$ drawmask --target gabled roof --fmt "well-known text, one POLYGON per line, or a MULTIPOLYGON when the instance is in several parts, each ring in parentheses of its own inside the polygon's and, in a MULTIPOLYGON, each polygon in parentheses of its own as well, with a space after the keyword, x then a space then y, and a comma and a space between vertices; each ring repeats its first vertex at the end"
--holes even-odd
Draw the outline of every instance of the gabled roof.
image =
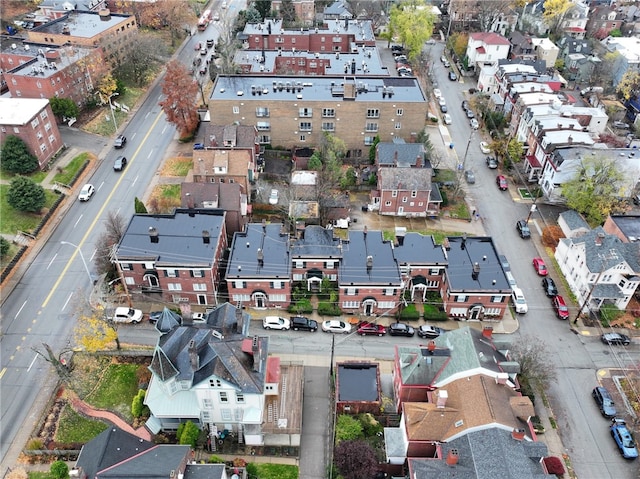
POLYGON ((288 280, 290 270, 289 247, 289 237, 283 230, 283 224, 263 224, 254 223, 246 225, 246 231, 235 233, 231 248, 226 277, 231 278, 256 278, 288 280))
POLYGON ((501 35, 493 32, 475 32, 469 34, 470 40, 482 42, 487 45, 511 45, 508 39, 501 35))
POLYGON ((165 307, 162 312, 160 317, 155 324, 155 328, 161 333, 165 333, 180 325, 182 322, 182 318, 176 312, 172 311, 165 307))
POLYGON ((247 149, 245 148, 254 149, 257 142, 257 131, 255 126, 245 125, 214 125, 208 124, 205 130, 204 137, 204 145, 208 148, 230 148, 229 144, 222 141, 233 142, 233 148, 247 149))
POLYGON ((572 232, 579 230, 581 234, 582 232, 590 230, 590 227, 584 218, 579 213, 574 210, 568 210, 560 213, 559 215, 569 228, 570 228, 570 232, 565 232, 566 236, 572 236, 572 232))
POLYGON ((108 428, 83 446, 76 463, 76 467, 81 467, 86 473, 88 478, 94 478, 97 472, 119 463, 146 450, 154 447, 154 444, 122 430, 114 426, 108 428))
POLYGON ((427 459, 409 459, 409 465, 410 477, 448 479, 494 479, 498 478, 521 479, 550 479, 543 471, 540 459, 548 454, 546 445, 540 442, 518 441, 512 438, 510 432, 495 428, 471 432, 462 437, 441 445, 443 459, 439 460, 427 459), (448 465, 444 459, 453 448, 458 452, 458 462, 453 466, 448 465))
POLYGON ((445 272, 448 279, 449 290, 457 292, 506 292, 510 293, 510 286, 507 281, 499 261, 498 256, 491 237, 448 237, 445 245, 445 249, 448 260, 448 266, 445 272), (474 275, 474 264, 478 271, 478 275, 474 275), (450 247, 446 247, 447 242, 450 247))
POLYGON ((179 472, 183 471, 187 462, 191 455, 191 447, 186 445, 156 445, 156 446, 137 455, 124 460, 119 463, 100 471, 96 475, 96 479, 130 479, 143 476, 146 479, 166 479, 174 471, 175 478, 179 476, 179 472))
POLYGON ((381 231, 353 231, 349 231, 348 240, 343 242, 343 259, 340 266, 338 280, 341 286, 350 285, 364 285, 371 284, 398 287, 402 284, 398 265, 393 255, 392 247, 390 241, 384 241, 381 231), (366 266, 370 256, 371 267, 366 266))
POLYGON ((241 199, 243 194, 240 183, 216 183, 206 182, 202 183, 184 182, 181 185, 181 203, 182 207, 207 208, 218 208, 225 211, 241 211, 241 199))
POLYGON ((410 232, 405 235, 403 239, 398 245, 394 246, 394 256, 400 264, 423 265, 444 266, 448 263, 442 246, 435 243, 433 236, 414 232, 410 232))
POLYGON ((249 334, 249 327, 251 319, 250 314, 245 312, 228 302, 225 302, 207 313, 205 317, 206 326, 214 329, 224 337, 229 338, 235 334, 245 337, 249 334))
POLYGON ((428 191, 432 190, 432 172, 431 168, 399 168, 380 168, 377 173, 378 174, 380 187, 383 190, 428 191))
POLYGON ((425 165, 424 158, 425 151, 423 143, 407 143, 403 141, 393 142, 380 142, 376 147, 376 160, 379 166, 416 166, 416 162, 418 157, 425 165))
POLYGON ((401 381, 403 385, 424 386, 431 386, 442 369, 450 360, 451 352, 449 349, 440 348, 430 352, 426 346, 396 346, 396 353, 395 360, 401 376, 401 381))
POLYGON ((342 252, 339 238, 334 237, 333 230, 329 230, 317 225, 310 225, 305 227, 300 238, 293 240, 290 248, 292 258, 341 258, 342 252))
POLYGON ((353 16, 345 5, 343 1, 336 1, 324 9, 324 15, 327 16, 327 15, 334 16, 339 16, 343 18, 352 18, 353 16))

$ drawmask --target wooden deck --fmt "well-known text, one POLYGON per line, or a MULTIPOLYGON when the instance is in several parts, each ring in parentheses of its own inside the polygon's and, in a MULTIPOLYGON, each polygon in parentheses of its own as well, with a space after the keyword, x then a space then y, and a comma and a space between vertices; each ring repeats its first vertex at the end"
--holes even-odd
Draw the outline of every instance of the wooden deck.
POLYGON ((279 389, 277 395, 265 396, 265 406, 264 421, 262 429, 263 433, 270 434, 300 434, 302 423, 304 379, 304 366, 301 364, 292 364, 284 362, 281 365, 279 389))

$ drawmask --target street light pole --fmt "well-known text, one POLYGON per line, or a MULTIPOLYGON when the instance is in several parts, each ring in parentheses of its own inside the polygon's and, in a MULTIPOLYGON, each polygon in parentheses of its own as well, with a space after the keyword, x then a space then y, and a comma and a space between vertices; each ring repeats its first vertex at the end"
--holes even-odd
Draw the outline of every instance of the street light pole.
POLYGON ((109 105, 111 113, 114 126, 114 131, 117 131, 117 125, 115 117, 114 110, 111 100, 111 98, 115 96, 119 96, 119 93, 117 92, 113 92, 108 98, 109 105))
POLYGON ((80 256, 86 272, 88 276, 90 281, 90 285, 93 285, 93 279, 91 275, 90 271, 86 262, 83 254, 79 246, 67 241, 61 241, 61 244, 65 245, 69 245, 75 248, 77 252, 78 252, 80 256))

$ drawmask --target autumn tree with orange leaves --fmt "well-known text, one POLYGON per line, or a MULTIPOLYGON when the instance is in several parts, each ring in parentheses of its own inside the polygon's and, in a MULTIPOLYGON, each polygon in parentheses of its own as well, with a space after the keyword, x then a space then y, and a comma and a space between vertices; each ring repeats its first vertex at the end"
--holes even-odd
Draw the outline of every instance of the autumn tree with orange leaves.
POLYGON ((165 98, 159 103, 166 115, 169 122, 174 124, 178 130, 181 138, 186 138, 191 136, 195 130, 198 124, 198 116, 196 104, 197 99, 198 87, 196 82, 183 65, 176 60, 173 60, 167 64, 166 73, 162 88, 162 92, 165 98))

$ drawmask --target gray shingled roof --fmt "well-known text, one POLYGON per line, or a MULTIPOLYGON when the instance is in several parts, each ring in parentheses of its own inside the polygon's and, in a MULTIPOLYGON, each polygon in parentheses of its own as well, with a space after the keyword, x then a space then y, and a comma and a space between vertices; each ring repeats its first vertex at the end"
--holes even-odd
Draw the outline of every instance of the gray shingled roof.
POLYGON ((585 261, 590 272, 597 273, 607 270, 625 261, 636 274, 640 274, 640 243, 623 243, 618 237, 606 233, 602 227, 599 226, 579 237, 565 239, 565 241, 575 244, 584 244, 585 250, 585 261), (601 244, 598 244, 597 238, 600 237, 601 244))
POLYGON ((383 240, 382 231, 349 231, 348 240, 343 242, 343 260, 340 267, 338 280, 341 286, 352 284, 357 285, 376 284, 400 287, 401 279, 398 265, 394 257, 391 242, 383 240), (372 268, 367 268, 367 257, 372 256, 372 268))
POLYGON ((640 240, 640 215, 612 215, 610 218, 617 228, 628 241, 635 242, 640 240))
POLYGON ((447 237, 450 248, 445 251, 449 262, 445 273, 448 279, 449 290, 453 292, 494 292, 502 294, 510 294, 511 291, 499 261, 498 256, 491 237, 447 237), (479 272, 476 279, 472 278, 473 268, 476 263, 479 267, 479 272))
POLYGON ((401 167, 395 168, 391 167, 389 168, 380 168, 378 171, 380 185, 383 190, 407 190, 426 191, 432 189, 432 172, 431 168, 413 168, 401 167))
POLYGON ((180 325, 182 322, 182 318, 176 312, 172 311, 165 307, 163 310, 161 315, 157 322, 156 321, 155 327, 160 333, 165 333, 180 325))
POLYGON ((438 265, 443 266, 447 264, 447 259, 441 245, 436 245, 433 236, 420 234, 421 233, 410 232, 405 235, 402 244, 394 245, 394 256, 400 264, 425 265, 438 265))
POLYGON ((339 238, 334 237, 333 230, 329 230, 317 225, 310 225, 305 227, 302 238, 293 240, 291 246, 291 254, 292 258, 340 258, 342 255, 339 238))
POLYGON ((591 228, 588 224, 580 214, 574 210, 568 210, 560 213, 559 215, 564 221, 571 230, 572 231, 579 229, 589 230, 591 228))
POLYGON ((170 476, 171 471, 175 471, 176 475, 191 457, 191 447, 187 445, 158 445, 136 456, 132 457, 128 460, 123 461, 109 468, 98 472, 96 476, 99 479, 130 479, 134 478, 155 479, 165 479, 170 476))
POLYGON ((403 141, 395 142, 381 142, 376 146, 377 152, 377 163, 381 166, 392 166, 397 162, 397 166, 415 166, 418 157, 422 160, 424 166, 424 155, 425 151, 423 143, 407 143, 403 141))
POLYGON ((282 232, 283 224, 264 224, 253 223, 247 225, 245 232, 236 233, 233 240, 227 268, 226 278, 258 278, 289 279, 290 271, 289 244, 288 235, 282 232), (264 257, 262 261, 258 260, 259 249, 264 257))

